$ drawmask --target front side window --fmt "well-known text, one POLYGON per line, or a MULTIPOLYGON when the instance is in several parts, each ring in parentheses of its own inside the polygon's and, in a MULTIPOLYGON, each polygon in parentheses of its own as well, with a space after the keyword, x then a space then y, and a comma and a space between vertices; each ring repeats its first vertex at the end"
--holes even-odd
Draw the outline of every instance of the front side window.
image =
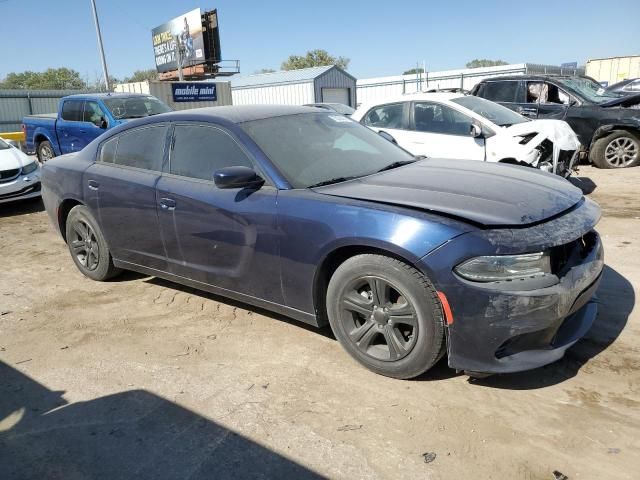
POLYGON ((405 128, 404 119, 404 103, 396 103, 398 104, 381 105, 370 110, 363 119, 363 124, 371 127, 382 128, 401 129, 405 128))
POLYGON ((569 95, 555 85, 547 82, 532 81, 527 83, 527 103, 553 104, 562 105, 569 105, 570 101, 569 95))
POLYGON ((87 101, 84 108, 83 121, 92 123, 96 125, 100 125, 104 118, 104 113, 98 103, 93 101, 87 101))
POLYGON ((170 162, 170 173, 187 177, 206 180, 213 180, 213 175, 215 171, 225 167, 236 166, 242 166, 253 167, 252 163, 244 152, 231 136, 218 128, 200 125, 177 125, 174 130, 174 139, 170 162))
POLYGON ((166 137, 168 126, 164 125, 149 127, 130 130, 118 136, 118 142, 115 157, 115 164, 149 170, 156 171, 161 171, 166 137))
POLYGON ((83 121, 83 100, 66 100, 63 104, 61 115, 62 119, 68 121, 76 121, 80 122, 83 121))
POLYGON ((454 135, 469 135, 470 129, 473 122, 471 118, 448 106, 436 103, 428 102, 416 102, 414 105, 414 114, 415 130, 421 132, 425 132, 454 135))
POLYGON ((479 96, 483 97, 483 98, 497 102, 517 102, 518 81, 489 81, 483 84, 479 92, 479 96))

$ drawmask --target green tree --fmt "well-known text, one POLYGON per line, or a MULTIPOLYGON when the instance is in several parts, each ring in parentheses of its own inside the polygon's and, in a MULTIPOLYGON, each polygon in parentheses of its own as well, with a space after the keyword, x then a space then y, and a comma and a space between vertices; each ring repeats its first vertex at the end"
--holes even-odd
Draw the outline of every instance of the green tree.
POLYGON ((473 68, 488 67, 495 66, 506 65, 509 63, 502 60, 477 59, 474 59, 466 64, 466 68, 473 68))
POLYGON ((403 72, 403 75, 407 75, 420 73, 424 73, 424 68, 420 67, 421 68, 414 68, 403 72))
POLYGON ((308 51, 305 56, 293 55, 289 56, 281 65, 282 70, 293 70, 320 66, 335 65, 343 69, 347 69, 350 59, 343 57, 335 57, 331 55, 326 51, 321 49, 314 49, 316 50, 308 51))
POLYGON ((254 75, 255 74, 273 73, 277 71, 276 70, 268 68, 264 68, 254 71, 254 75))
POLYGON ((124 82, 128 83, 133 82, 138 82, 156 80, 158 79, 158 73, 156 69, 152 68, 150 69, 141 70, 137 70, 129 77, 125 77, 124 82))
POLYGON ((82 79, 77 71, 63 67, 55 69, 50 68, 42 72, 27 71, 18 73, 13 72, 8 74, 0 84, 0 88, 13 89, 85 89, 87 85, 82 79))

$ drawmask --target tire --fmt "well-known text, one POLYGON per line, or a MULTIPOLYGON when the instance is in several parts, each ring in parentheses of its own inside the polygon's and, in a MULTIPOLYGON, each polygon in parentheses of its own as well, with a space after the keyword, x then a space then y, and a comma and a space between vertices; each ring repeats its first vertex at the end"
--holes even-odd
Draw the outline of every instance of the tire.
POLYGON ((37 156, 40 163, 44 163, 49 160, 56 156, 52 146, 50 142, 45 140, 39 143, 36 150, 37 156))
POLYGON ((73 260, 79 270, 86 276, 97 281, 104 281, 119 274, 121 270, 115 267, 109 249, 102 233, 90 211, 84 205, 77 205, 69 213, 66 223, 66 238, 68 247, 73 260))
POLYGON ((335 336, 347 352, 357 361, 375 373, 399 379, 413 378, 428 370, 441 358, 443 352, 444 332, 442 308, 435 289, 429 280, 416 269, 399 260, 380 255, 365 254, 351 257, 339 266, 331 278, 327 291, 326 304, 329 321, 335 336))
POLYGON ((622 168, 626 168, 636 166, 640 164, 640 138, 632 133, 623 130, 619 130, 597 140, 593 145, 590 152, 590 160, 596 167, 605 169, 622 168))

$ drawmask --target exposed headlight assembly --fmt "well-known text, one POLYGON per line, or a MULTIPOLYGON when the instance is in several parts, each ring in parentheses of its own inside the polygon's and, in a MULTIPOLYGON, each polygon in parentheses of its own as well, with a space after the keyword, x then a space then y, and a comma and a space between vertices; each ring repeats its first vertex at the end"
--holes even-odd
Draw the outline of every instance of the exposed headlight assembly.
POLYGON ((34 161, 22 167, 22 174, 25 175, 32 173, 37 170, 38 166, 38 162, 34 161))
POLYGON ((529 254, 513 255, 487 256, 476 257, 459 264, 454 270, 457 274, 466 279, 477 282, 489 282, 520 279, 541 276, 551 273, 551 266, 549 254, 542 252, 529 254))

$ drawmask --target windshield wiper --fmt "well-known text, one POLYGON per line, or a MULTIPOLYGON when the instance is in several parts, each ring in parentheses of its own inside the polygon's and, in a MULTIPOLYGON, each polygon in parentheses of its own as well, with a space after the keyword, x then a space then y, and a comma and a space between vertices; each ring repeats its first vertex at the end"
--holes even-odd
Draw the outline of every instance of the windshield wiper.
POLYGON ((339 183, 343 182, 357 178, 359 178, 359 176, 349 176, 345 177, 338 177, 331 179, 325 180, 309 186, 306 188, 312 188, 339 183))
POLYGON ((418 157, 414 160, 396 161, 378 170, 377 173, 385 171, 399 167, 408 164, 413 163, 419 159, 418 157))

